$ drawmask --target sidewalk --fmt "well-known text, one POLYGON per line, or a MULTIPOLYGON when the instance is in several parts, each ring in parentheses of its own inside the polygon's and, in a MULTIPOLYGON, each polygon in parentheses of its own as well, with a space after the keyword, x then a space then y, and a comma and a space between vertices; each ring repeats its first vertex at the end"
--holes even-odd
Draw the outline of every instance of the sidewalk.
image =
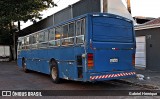
POLYGON ((160 89, 160 71, 153 71, 140 69, 136 69, 136 73, 139 74, 140 74, 145 77, 143 79, 137 78, 131 78, 124 81, 126 81, 130 83, 133 83, 135 85, 142 87, 142 86, 150 89, 156 89, 154 90, 160 89))

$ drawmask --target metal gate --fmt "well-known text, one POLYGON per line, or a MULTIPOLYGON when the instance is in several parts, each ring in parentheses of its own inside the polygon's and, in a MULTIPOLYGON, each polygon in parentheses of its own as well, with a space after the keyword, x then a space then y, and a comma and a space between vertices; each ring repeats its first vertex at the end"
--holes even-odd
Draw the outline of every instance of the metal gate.
POLYGON ((10 47, 8 46, 1 46, 0 44, 0 61, 9 61, 10 59, 10 47))
POLYGON ((145 36, 139 36, 141 37, 136 37, 136 48, 137 46, 136 51, 136 57, 135 66, 137 67, 146 68, 146 40, 145 36))

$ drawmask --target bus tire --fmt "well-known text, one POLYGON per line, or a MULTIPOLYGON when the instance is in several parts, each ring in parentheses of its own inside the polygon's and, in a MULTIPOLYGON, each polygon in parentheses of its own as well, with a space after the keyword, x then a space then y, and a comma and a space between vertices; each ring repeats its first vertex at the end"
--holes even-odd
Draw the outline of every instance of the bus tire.
POLYGON ((22 62, 22 68, 25 73, 28 73, 27 64, 26 66, 26 61, 23 57, 22 62))
POLYGON ((60 83, 59 72, 58 67, 56 62, 52 60, 51 63, 51 70, 50 75, 53 82, 57 84, 60 83))

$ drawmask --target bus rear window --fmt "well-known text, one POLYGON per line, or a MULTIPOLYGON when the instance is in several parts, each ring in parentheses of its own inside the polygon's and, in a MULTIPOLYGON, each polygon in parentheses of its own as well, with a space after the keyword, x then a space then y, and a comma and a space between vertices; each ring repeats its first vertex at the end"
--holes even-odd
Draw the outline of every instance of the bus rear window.
POLYGON ((94 18, 93 21, 93 41, 104 42, 117 42, 128 43, 133 42, 133 29, 131 25, 132 24, 126 21, 127 20, 114 19, 114 21, 111 20, 111 18, 103 18, 105 19, 99 18, 94 18))

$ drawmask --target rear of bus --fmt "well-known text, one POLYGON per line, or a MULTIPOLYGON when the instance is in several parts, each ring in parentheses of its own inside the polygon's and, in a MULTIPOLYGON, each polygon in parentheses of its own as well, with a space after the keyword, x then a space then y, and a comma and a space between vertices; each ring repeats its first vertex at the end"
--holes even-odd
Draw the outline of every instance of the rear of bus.
POLYGON ((135 77, 135 68, 134 70, 135 62, 135 49, 136 47, 134 30, 132 21, 122 17, 110 14, 94 14, 89 16, 88 21, 88 41, 87 45, 88 45, 87 51, 87 56, 86 60, 87 64, 87 80, 91 81, 106 80, 119 79, 124 78, 135 77))

